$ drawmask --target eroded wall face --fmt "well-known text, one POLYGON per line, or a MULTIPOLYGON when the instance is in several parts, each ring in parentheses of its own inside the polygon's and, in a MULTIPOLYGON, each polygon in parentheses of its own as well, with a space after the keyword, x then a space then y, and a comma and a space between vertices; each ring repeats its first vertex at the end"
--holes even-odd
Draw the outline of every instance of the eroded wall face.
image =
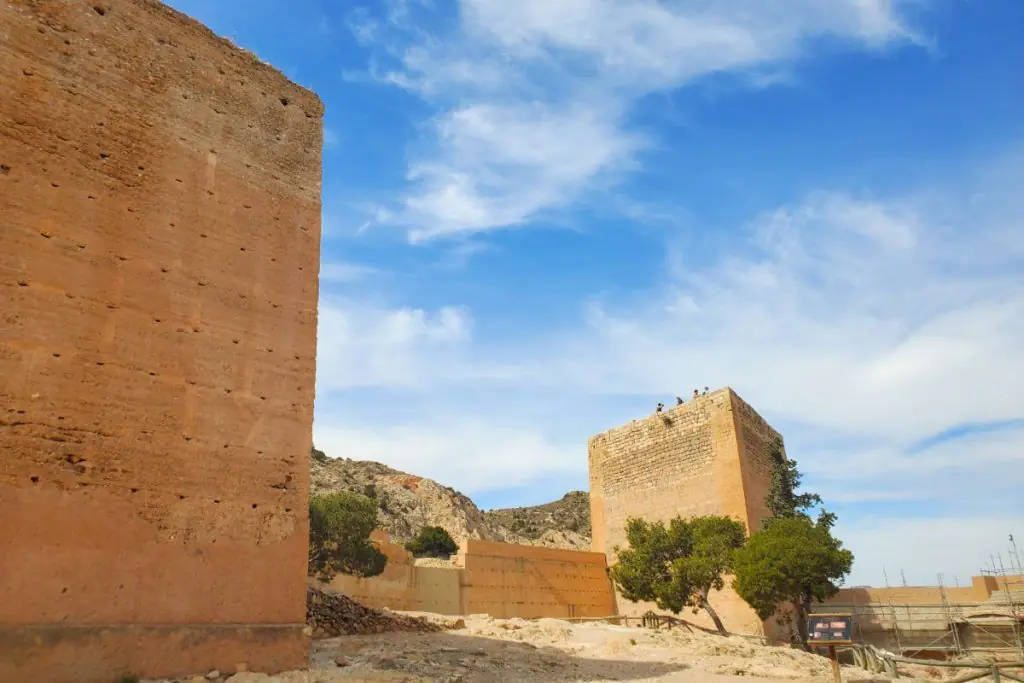
POLYGON ((322 106, 317 98, 189 20, 150 0, 9 0, 0 6, 0 316, 0 626, 0 680, 107 681, 125 673, 165 676, 246 665, 272 671, 305 663, 304 614, 308 470, 314 388, 322 106))

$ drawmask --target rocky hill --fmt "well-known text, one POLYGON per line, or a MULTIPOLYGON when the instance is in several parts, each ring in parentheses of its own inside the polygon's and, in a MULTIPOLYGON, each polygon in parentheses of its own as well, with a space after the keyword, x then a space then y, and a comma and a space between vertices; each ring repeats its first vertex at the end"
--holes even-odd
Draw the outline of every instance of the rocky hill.
POLYGON ((430 525, 444 527, 458 543, 467 538, 571 549, 590 549, 589 497, 583 492, 574 492, 555 502, 539 506, 482 512, 471 499, 452 488, 426 478, 402 472, 376 462, 327 457, 320 451, 314 451, 311 461, 311 489, 313 494, 337 491, 357 492, 376 499, 379 505, 381 526, 397 542, 409 541, 423 526, 430 525))
POLYGON ((538 506, 490 510, 484 513, 485 518, 491 525, 505 529, 524 538, 536 541, 546 536, 550 538, 552 533, 556 533, 585 539, 585 548, 589 548, 591 529, 589 496, 587 492, 574 491, 567 494, 560 500, 538 506))

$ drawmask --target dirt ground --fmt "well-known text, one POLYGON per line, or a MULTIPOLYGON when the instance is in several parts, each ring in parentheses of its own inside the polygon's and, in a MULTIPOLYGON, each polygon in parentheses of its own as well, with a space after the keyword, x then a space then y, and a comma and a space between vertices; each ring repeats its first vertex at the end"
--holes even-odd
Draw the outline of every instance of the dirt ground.
MULTIPOLYGON (((829 663, 824 657, 786 648, 765 646, 748 639, 682 631, 659 631, 606 624, 575 624, 553 619, 535 621, 494 619, 486 616, 466 616, 464 628, 436 633, 390 633, 350 636, 314 641, 310 669, 271 676, 255 673, 240 673, 221 679, 231 683, 318 683, 393 682, 538 683, 607 681, 705 683, 735 682, 739 677, 770 683, 801 681, 828 683, 833 680, 829 663)), ((843 681, 862 683, 887 680, 855 667, 843 667, 843 681)), ((935 681, 926 670, 902 672, 906 681, 935 681)), ((184 681, 209 683, 205 677, 184 681)))

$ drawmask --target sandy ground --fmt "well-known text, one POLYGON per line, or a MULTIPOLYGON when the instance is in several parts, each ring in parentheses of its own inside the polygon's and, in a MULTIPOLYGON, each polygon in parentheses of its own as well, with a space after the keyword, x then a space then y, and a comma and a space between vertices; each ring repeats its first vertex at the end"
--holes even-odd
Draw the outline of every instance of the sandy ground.
MULTIPOLYGON (((391 633, 341 637, 314 642, 310 669, 271 676, 255 673, 239 673, 226 678, 229 683, 353 683, 361 681, 538 683, 603 681, 717 683, 751 678, 763 683, 802 681, 827 683, 833 680, 829 662, 820 656, 786 648, 761 645, 748 639, 687 632, 680 629, 660 631, 606 624, 572 624, 558 620, 499 620, 484 616, 465 617, 465 628, 436 634, 391 633)), ((886 677, 843 666, 843 680, 852 682, 885 681, 886 677)), ((927 670, 903 672, 905 681, 935 681, 927 670)))

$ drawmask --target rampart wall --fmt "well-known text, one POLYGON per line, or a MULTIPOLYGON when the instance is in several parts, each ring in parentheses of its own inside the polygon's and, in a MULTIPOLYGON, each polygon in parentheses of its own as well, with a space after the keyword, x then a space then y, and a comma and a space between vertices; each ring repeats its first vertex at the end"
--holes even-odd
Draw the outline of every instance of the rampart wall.
POLYGON ((0 206, 4 242, 0 254, 0 567, 0 681, 108 682, 122 675, 168 676, 237 666, 272 672, 304 665, 309 645, 304 635, 308 468, 314 389, 319 247, 322 106, 318 98, 196 23, 153 0, 7 0, 0 5, 0 206))
POLYGON ((342 575, 334 578, 329 586, 367 605, 400 610, 423 611, 452 615, 485 614, 500 618, 521 617, 601 617, 615 614, 615 604, 603 554, 515 545, 474 540, 465 541, 451 568, 416 566, 410 554, 378 531, 375 535, 376 543, 390 560, 381 576, 362 579, 342 575))

